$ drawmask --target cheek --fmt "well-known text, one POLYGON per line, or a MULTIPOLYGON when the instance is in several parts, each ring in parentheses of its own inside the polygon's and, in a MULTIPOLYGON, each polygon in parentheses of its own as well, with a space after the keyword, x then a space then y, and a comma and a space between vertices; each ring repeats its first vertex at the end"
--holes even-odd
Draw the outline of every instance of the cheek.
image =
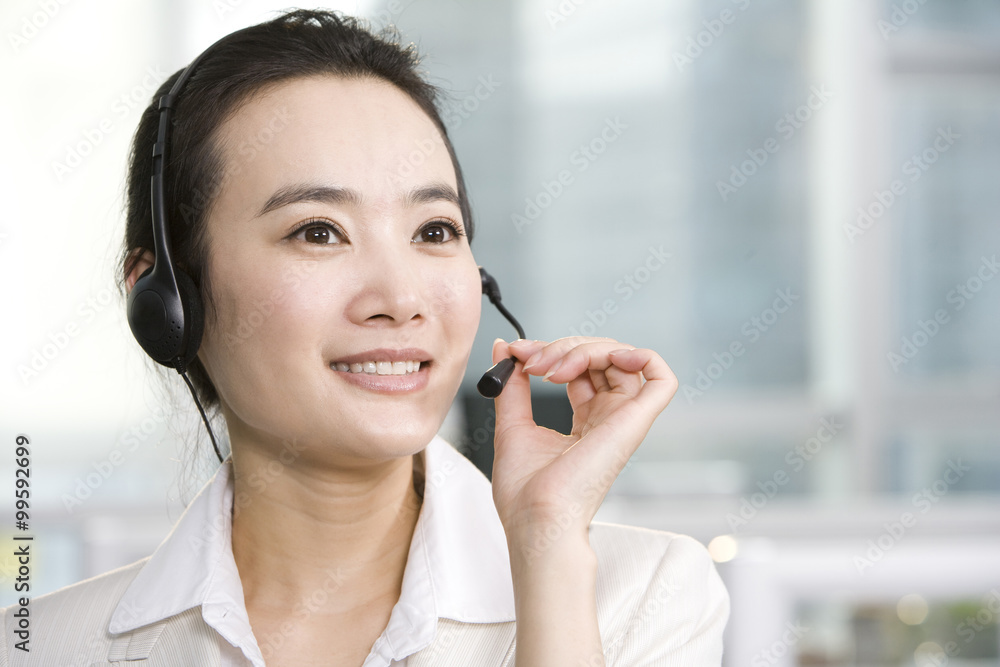
POLYGON ((473 265, 472 270, 465 269, 461 271, 438 277, 432 281, 432 298, 436 310, 442 317, 455 345, 460 345, 464 353, 470 351, 480 320, 482 304, 482 291, 478 268, 473 265))
MULTIPOLYGON (((281 375, 280 367, 288 368, 293 359, 285 359, 285 351, 298 350, 296 356, 300 362, 309 359, 302 342, 319 325, 316 321, 315 295, 303 287, 316 266, 312 263, 270 267, 255 261, 252 270, 242 270, 243 263, 219 266, 212 277, 215 315, 207 319, 204 345, 207 366, 217 384, 231 385, 262 374, 281 375)), ((224 394, 229 387, 219 386, 219 391, 224 394)))

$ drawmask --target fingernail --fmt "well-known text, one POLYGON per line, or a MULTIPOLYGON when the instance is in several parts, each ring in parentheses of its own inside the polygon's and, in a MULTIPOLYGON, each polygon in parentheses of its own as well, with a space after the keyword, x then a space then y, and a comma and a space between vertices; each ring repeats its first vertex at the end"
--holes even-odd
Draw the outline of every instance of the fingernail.
POLYGON ((537 352, 527 359, 523 367, 523 370, 526 371, 531 367, 535 365, 539 360, 541 356, 541 352, 537 352))
POLYGON ((543 381, 547 382, 552 375, 557 372, 563 363, 562 358, 555 363, 543 377, 543 381))

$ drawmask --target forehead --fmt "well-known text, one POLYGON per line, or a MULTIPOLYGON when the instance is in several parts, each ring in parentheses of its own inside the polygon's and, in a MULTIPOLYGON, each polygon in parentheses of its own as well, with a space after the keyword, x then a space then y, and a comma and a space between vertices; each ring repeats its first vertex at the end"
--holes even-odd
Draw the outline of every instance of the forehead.
POLYGON ((424 111, 408 95, 390 83, 377 79, 351 79, 334 76, 316 76, 295 79, 270 86, 241 106, 220 128, 217 137, 225 172, 217 204, 233 213, 245 214, 262 204, 274 191, 295 183, 319 183, 357 189, 367 203, 380 206, 399 199, 403 193, 432 181, 457 186, 453 166, 440 132, 424 111))

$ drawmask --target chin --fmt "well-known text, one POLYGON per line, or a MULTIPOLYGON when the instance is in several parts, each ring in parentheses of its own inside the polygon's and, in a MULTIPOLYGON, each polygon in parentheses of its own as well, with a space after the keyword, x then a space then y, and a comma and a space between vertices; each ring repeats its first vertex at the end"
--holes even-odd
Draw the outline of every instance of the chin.
POLYGON ((352 439, 355 444, 352 448, 358 457, 377 459, 388 459, 405 457, 423 450, 436 434, 439 427, 433 427, 429 425, 424 427, 416 427, 405 429, 396 428, 368 429, 356 433, 352 439))

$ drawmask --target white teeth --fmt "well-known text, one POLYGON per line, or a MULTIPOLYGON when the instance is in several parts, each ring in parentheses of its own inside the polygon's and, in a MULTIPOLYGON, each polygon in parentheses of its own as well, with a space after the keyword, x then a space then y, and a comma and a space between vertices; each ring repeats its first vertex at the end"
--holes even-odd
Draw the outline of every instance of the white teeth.
POLYGON ((411 360, 409 361, 398 361, 394 362, 386 361, 369 361, 349 364, 342 362, 337 362, 331 365, 335 370, 343 372, 372 374, 383 375, 403 375, 420 371, 421 361, 411 360))

